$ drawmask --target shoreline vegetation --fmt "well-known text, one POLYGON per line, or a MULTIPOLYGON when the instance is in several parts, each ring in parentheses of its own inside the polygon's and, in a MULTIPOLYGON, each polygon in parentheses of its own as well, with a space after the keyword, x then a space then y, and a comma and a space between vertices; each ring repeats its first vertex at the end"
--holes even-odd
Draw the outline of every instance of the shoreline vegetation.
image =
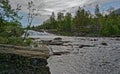
POLYGON ((9 0, 0 0, 0 44, 8 44, 22 46, 29 46, 31 42, 31 40, 30 39, 22 40, 24 39, 20 36, 22 36, 24 32, 24 28, 22 28, 22 26, 20 22, 20 21, 22 18, 23 17, 18 15, 18 14, 21 9, 21 6, 18 4, 17 3, 16 9, 12 9, 11 4, 10 6, 9 0))

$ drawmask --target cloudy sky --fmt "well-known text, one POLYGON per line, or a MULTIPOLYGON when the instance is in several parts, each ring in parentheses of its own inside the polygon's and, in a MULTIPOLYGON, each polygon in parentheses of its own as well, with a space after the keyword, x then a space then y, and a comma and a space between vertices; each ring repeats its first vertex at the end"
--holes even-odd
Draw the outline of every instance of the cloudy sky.
POLYGON ((20 4, 22 6, 22 10, 20 14, 21 15, 23 15, 24 16, 22 20, 21 21, 24 27, 25 26, 27 25, 27 19, 26 15, 27 16, 26 14, 28 13, 27 6, 28 2, 33 1, 35 5, 35 9, 38 10, 35 12, 41 14, 39 15, 34 19, 33 24, 34 25, 38 25, 44 21, 44 20, 48 19, 52 12, 55 12, 56 15, 58 12, 65 12, 63 13, 67 12, 76 13, 74 12, 78 9, 79 5, 81 7, 85 7, 86 9, 91 11, 92 13, 94 9, 93 7, 97 4, 100 4, 101 8, 101 10, 105 10, 110 7, 113 7, 117 9, 118 8, 120 8, 120 0, 10 0, 10 2, 13 8, 15 8, 17 4, 20 4))

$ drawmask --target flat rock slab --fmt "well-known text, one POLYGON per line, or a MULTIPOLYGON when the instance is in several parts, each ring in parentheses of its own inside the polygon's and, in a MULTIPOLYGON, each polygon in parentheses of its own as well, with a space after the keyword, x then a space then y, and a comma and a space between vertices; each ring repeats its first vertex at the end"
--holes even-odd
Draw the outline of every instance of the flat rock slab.
POLYGON ((28 56, 34 58, 42 58, 47 59, 49 56, 49 51, 47 47, 35 48, 37 49, 33 48, 35 49, 25 47, 17 46, 12 47, 10 46, 5 46, 4 44, 4 47, 0 46, 0 53, 6 53, 17 54, 23 56, 28 56))

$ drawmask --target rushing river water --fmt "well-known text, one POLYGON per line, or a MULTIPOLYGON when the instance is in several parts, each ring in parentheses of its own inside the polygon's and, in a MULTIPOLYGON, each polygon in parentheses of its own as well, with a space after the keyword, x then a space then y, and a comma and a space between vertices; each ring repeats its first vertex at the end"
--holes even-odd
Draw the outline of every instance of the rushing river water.
POLYGON ((61 45, 63 46, 58 46, 54 45, 50 46, 53 50, 53 52, 59 52, 63 54, 53 55, 48 59, 48 65, 50 69, 51 74, 120 74, 120 39, 118 38, 94 38, 84 37, 82 38, 68 38, 69 41, 71 41, 67 44, 61 45), (68 53, 63 53, 64 52, 70 52, 68 53), (69 46, 72 45, 74 46, 69 46))

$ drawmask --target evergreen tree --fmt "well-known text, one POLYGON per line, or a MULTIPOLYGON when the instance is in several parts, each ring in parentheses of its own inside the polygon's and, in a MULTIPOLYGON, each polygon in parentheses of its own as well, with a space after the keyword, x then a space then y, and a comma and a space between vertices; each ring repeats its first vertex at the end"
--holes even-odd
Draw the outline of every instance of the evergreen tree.
POLYGON ((66 13, 65 18, 65 29, 67 32, 71 32, 72 21, 72 17, 71 13, 66 13))
POLYGON ((96 17, 98 17, 102 14, 100 14, 99 5, 97 4, 95 8, 95 13, 96 17))
POLYGON ((57 19, 59 21, 63 20, 64 18, 64 14, 60 12, 58 12, 57 19))
POLYGON ((51 26, 50 24, 51 29, 55 29, 57 27, 55 17, 55 15, 53 11, 52 14, 50 18, 50 22, 51 26))

